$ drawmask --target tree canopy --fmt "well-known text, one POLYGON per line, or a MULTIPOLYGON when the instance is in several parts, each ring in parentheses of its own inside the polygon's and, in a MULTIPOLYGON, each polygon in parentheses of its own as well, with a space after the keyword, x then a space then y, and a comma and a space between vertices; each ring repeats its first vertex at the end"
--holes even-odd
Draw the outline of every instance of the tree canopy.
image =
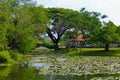
POLYGON ((116 32, 119 30, 119 26, 118 28, 113 22, 109 21, 108 23, 104 23, 104 25, 102 29, 101 30, 101 34, 98 36, 102 39, 101 40, 105 45, 105 50, 108 51, 109 49, 109 44, 112 42, 117 43, 115 42, 120 42, 120 38, 119 33, 116 32))
POLYGON ((1 36, 0 43, 0 50, 2 50, 11 49, 16 50, 16 49, 22 52, 27 52, 35 48, 36 44, 41 40, 41 35, 46 34, 48 34, 49 37, 52 41, 55 46, 55 50, 58 50, 59 47, 58 44, 63 36, 67 36, 67 38, 65 40, 69 39, 70 36, 75 37, 80 34, 82 34, 89 39, 88 43, 89 42, 100 44, 102 43, 107 45, 105 47, 107 51, 108 45, 112 42, 116 42, 116 43, 120 41, 120 27, 115 25, 114 23, 110 21, 107 23, 101 21, 101 19, 103 19, 107 17, 106 15, 101 15, 101 13, 95 12, 94 11, 92 12, 88 11, 84 8, 80 9, 80 11, 76 11, 71 9, 59 8, 45 8, 42 6, 36 6, 34 1, 32 0, 1 0, 0 5, 0 38, 1 36))
MULTIPOLYGON (((45 8, 40 7, 36 7, 33 1, 31 0, 10 0, 12 1, 8 0, 4 0, 0 2, 0 32, 1 33, 0 37, 2 37, 2 39, 0 41, 0 48, 1 50, 8 49, 16 49, 20 51, 21 52, 27 52, 34 48, 36 45, 36 39, 35 35, 36 29, 36 25, 38 28, 38 25, 46 24, 47 22, 46 18, 47 20, 46 14, 43 13, 46 12, 42 10, 45 8), (33 12, 32 10, 33 8, 33 12)), ((41 31, 44 29, 43 27, 41 31)), ((43 32, 45 32, 44 30, 43 32)))
POLYGON ((70 9, 56 8, 49 8, 47 9, 49 20, 50 18, 51 24, 47 26, 47 33, 48 35, 51 39, 55 45, 56 51, 58 48, 58 43, 63 35, 67 32, 66 31, 72 27, 70 24, 69 19, 71 16, 75 16, 73 15, 79 12, 71 10, 70 9))

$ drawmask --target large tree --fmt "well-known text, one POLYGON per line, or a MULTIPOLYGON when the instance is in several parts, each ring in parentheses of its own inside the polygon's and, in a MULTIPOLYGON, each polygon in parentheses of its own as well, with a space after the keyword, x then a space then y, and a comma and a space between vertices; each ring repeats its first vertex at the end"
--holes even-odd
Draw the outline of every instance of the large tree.
POLYGON ((71 10, 70 9, 56 8, 49 8, 47 9, 48 13, 48 16, 51 21, 51 23, 48 27, 47 25, 47 33, 49 37, 50 37, 53 42, 55 46, 55 50, 58 50, 58 44, 61 38, 66 32, 66 31, 72 27, 70 24, 70 23, 69 19, 73 16, 79 12, 71 10))
POLYGON ((33 18, 32 11, 29 10, 34 6, 35 6, 33 1, 32 3, 32 0, 2 0, 0 3, 0 31, 2 39, 1 41, 0 39, 0 48, 1 50, 9 48, 10 49, 16 49, 22 52, 24 52, 29 51, 35 47, 35 41, 36 43, 34 36, 34 29, 35 31, 32 19, 33 18))
POLYGON ((1 36, 0 43, 0 50, 3 50, 7 48, 7 40, 6 36, 7 32, 7 28, 9 24, 9 17, 8 19, 9 15, 11 15, 10 9, 9 5, 10 7, 10 4, 5 2, 6 1, 0 1, 0 38, 1 36))
MULTIPOLYGON (((118 26, 116 31, 119 36, 120 36, 120 26, 118 26)), ((119 48, 120 46, 120 41, 118 44, 119 48)))
POLYGON ((103 19, 107 17, 106 15, 102 15, 101 13, 92 11, 93 12, 90 12, 86 10, 84 9, 86 8, 82 8, 80 11, 81 15, 82 13, 82 17, 81 20, 82 18, 81 25, 78 25, 81 27, 79 29, 84 36, 88 38, 89 38, 89 42, 97 42, 98 41, 98 37, 97 37, 100 32, 101 26, 102 28, 102 23, 101 19, 103 19))
POLYGON ((39 44, 44 43, 44 39, 40 36, 44 36, 42 35, 46 34, 46 29, 47 23, 48 25, 50 21, 49 20, 45 11, 45 8, 42 6, 35 6, 30 9, 32 14, 33 14, 32 20, 33 22, 33 24, 35 28, 35 33, 34 31, 35 35, 35 38, 37 38, 37 44, 39 44))
POLYGON ((105 50, 108 51, 109 49, 109 44, 112 42, 120 42, 120 35, 118 31, 119 29, 120 28, 113 23, 114 22, 109 21, 108 23, 104 23, 104 25, 102 29, 101 30, 101 34, 97 37, 100 37, 102 42, 105 44, 105 50))
MULTIPOLYGON (((70 30, 68 35, 67 33, 67 36, 77 37, 79 34, 83 34, 85 36, 83 37, 89 39, 88 43, 89 42, 99 42, 98 39, 99 41, 98 37, 97 37, 100 32, 100 31, 102 24, 101 20, 99 19, 104 18, 107 16, 105 15, 101 15, 100 13, 96 12, 90 12, 86 10, 84 9, 86 8, 82 8, 79 13, 78 15, 77 13, 77 15, 70 18, 71 22, 70 20, 72 27, 73 25, 73 28, 71 32, 70 30)), ((77 44, 78 44, 76 41, 76 52, 77 50, 77 44)))

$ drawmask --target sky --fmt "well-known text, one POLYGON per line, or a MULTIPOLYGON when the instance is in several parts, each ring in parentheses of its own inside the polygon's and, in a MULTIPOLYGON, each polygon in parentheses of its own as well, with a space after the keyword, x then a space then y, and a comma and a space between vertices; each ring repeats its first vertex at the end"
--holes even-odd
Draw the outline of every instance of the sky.
POLYGON ((38 5, 42 5, 47 8, 48 7, 57 7, 62 8, 60 7, 65 8, 67 8, 75 10, 79 10, 78 11, 82 8, 84 7, 87 9, 85 10, 99 12, 104 15, 104 14, 108 16, 109 17, 103 20, 107 22, 109 21, 109 20, 113 22, 115 23, 113 24, 120 25, 120 8, 119 10, 120 6, 120 0, 36 0, 37 4, 38 5))

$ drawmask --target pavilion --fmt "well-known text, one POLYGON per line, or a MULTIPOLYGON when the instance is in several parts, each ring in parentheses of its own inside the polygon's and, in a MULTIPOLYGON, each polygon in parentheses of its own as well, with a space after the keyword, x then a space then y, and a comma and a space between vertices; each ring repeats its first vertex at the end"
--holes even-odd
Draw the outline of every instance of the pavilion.
POLYGON ((85 47, 85 44, 88 39, 85 39, 83 35, 84 34, 81 34, 76 37, 70 37, 69 43, 70 45, 70 47, 85 47))

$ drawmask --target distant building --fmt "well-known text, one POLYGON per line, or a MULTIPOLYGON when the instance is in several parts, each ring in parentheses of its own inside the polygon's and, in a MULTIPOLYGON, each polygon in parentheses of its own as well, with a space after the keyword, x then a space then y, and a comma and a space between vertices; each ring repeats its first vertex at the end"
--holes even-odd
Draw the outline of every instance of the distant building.
POLYGON ((84 47, 85 46, 85 42, 89 39, 85 39, 83 35, 81 34, 76 37, 70 37, 69 43, 70 47, 84 47))
MULTIPOLYGON (((85 39, 83 35, 81 34, 76 37, 70 37, 69 40, 69 47, 105 47, 105 44, 101 43, 102 44, 89 44, 85 43, 90 39, 85 39)), ((116 43, 112 42, 114 43, 110 43, 109 46, 112 47, 120 47, 120 43, 116 43)))

